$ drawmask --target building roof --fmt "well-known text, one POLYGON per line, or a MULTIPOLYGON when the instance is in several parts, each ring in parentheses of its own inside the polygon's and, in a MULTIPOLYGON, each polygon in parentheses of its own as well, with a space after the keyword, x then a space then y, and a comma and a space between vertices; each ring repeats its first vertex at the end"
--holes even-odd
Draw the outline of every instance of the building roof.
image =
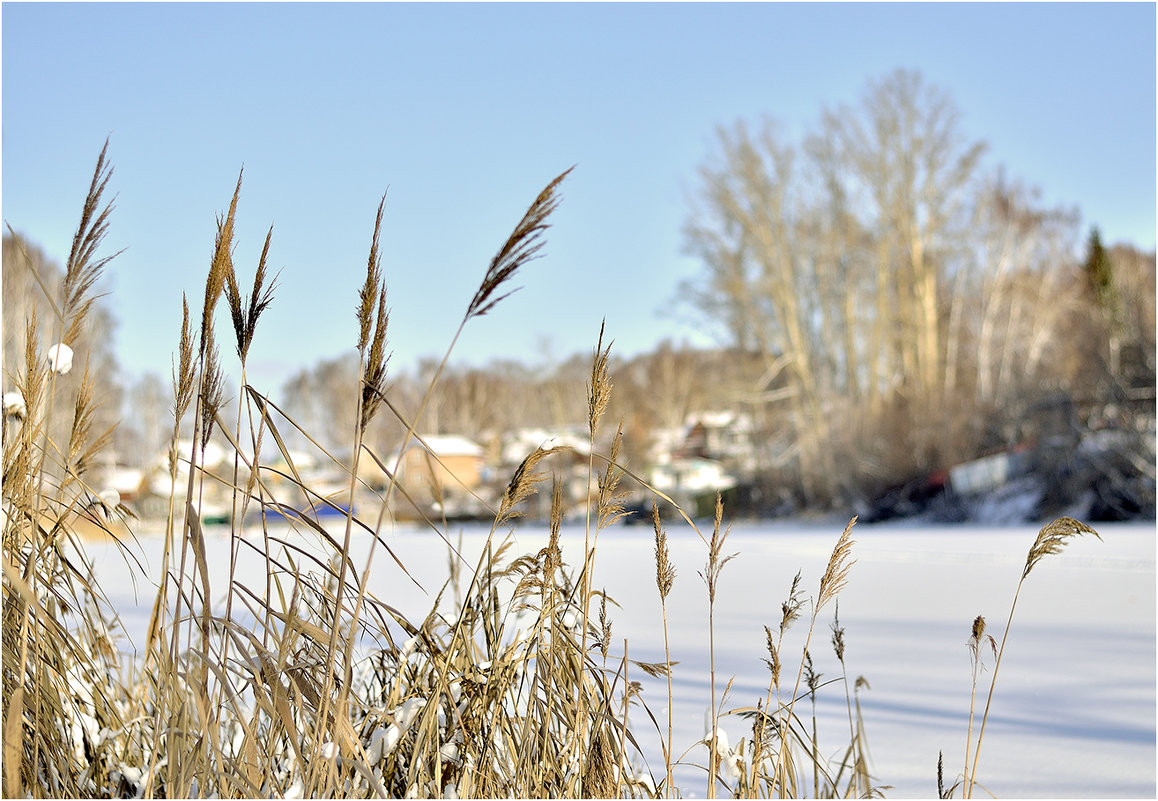
MULTIPOLYGON (((484 449, 477 443, 463 436, 457 435, 423 435, 422 439, 429 451, 441 457, 450 456, 463 456, 482 457, 485 453, 484 449)), ((415 440, 409 447, 422 447, 422 443, 415 440)))

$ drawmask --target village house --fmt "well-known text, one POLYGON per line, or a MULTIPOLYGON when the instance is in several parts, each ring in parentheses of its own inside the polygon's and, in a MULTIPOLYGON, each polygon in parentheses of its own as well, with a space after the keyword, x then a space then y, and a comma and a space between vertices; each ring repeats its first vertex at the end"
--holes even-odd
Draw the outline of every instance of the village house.
MULTIPOLYGON (((596 488, 589 471, 591 447, 589 436, 581 429, 561 429, 527 428, 513 432, 503 439, 499 469, 498 482, 504 488, 524 459, 538 448, 563 448, 562 452, 552 455, 549 470, 562 484, 563 516, 578 514, 596 488)), ((522 513, 533 519, 545 519, 550 513, 551 495, 548 484, 547 490, 538 492, 526 501, 522 513)), ((596 470, 602 469, 602 463, 597 463, 596 470)))
POLYGON ((474 441, 460 435, 430 435, 412 438, 402 455, 396 476, 400 491, 396 497, 392 511, 396 518, 421 517, 473 518, 485 516, 492 500, 486 486, 492 477, 484 448, 474 441))

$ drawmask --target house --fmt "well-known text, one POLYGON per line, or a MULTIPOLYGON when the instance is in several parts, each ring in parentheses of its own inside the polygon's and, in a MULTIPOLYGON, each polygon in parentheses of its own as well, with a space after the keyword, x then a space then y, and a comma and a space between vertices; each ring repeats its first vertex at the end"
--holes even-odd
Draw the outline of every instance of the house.
POLYGON ((737 480, 725 470, 723 464, 715 460, 693 457, 691 458, 674 458, 666 462, 654 465, 650 472, 650 482, 654 488, 665 493, 690 514, 696 514, 699 507, 697 500, 707 497, 714 497, 717 492, 722 492, 738 485, 737 480))
MULTIPOLYGON (((140 483, 136 503, 139 514, 145 519, 164 519, 169 508, 169 499, 171 494, 180 509, 186 498, 189 475, 189 459, 194 450, 194 440, 180 440, 175 453, 177 470, 175 480, 170 471, 171 453, 167 447, 150 460, 140 483)), ((202 448, 198 445, 196 449, 196 460, 201 475, 198 490, 197 501, 203 521, 210 520, 218 521, 228 518, 232 483, 232 461, 228 459, 225 449, 215 442, 211 441, 202 448)))
POLYGON ((702 458, 727 461, 746 470, 754 468, 753 423, 748 415, 731 411, 697 413, 689 416, 686 422, 683 441, 673 455, 678 458, 702 458))
POLYGON ((396 479, 400 490, 393 510, 395 517, 404 518, 412 516, 467 518, 483 516, 487 513, 485 484, 491 477, 485 450, 477 443, 460 435, 428 435, 414 437, 406 446, 399 464, 396 479))

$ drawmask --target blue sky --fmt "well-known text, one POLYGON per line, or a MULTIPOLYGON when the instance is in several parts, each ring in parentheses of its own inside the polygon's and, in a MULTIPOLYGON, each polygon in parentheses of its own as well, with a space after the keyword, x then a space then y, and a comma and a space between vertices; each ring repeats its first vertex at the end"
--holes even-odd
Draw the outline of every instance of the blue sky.
POLYGON ((443 353, 494 253, 543 185, 573 164, 541 258, 516 276, 523 289, 468 327, 454 354, 459 363, 505 356, 533 364, 592 349, 603 318, 621 356, 647 350, 662 338, 708 345, 709 338, 672 305, 678 284, 699 268, 682 250, 681 232, 697 167, 712 153, 715 127, 771 115, 795 141, 813 126, 824 108, 858 101, 867 81, 909 67, 953 95, 966 136, 989 142, 987 163, 1042 189, 1045 202, 1079 207, 1084 225, 1098 224, 1107 242, 1128 241, 1150 250, 1155 244, 1155 6, 1095 4, 800 4, 85 4, 3 3, 3 218, 63 263, 98 152, 108 136, 117 198, 107 249, 128 248, 109 267, 106 289, 119 325, 115 347, 127 374, 168 373, 179 329, 181 292, 199 305, 218 216, 225 208, 244 165, 235 259, 243 286, 251 278, 268 227, 273 226, 270 266, 281 271, 278 295, 259 328, 250 359, 251 381, 271 391, 293 370, 355 347, 355 296, 363 278, 377 202, 388 188, 381 250, 392 312, 389 335, 397 368, 443 353))

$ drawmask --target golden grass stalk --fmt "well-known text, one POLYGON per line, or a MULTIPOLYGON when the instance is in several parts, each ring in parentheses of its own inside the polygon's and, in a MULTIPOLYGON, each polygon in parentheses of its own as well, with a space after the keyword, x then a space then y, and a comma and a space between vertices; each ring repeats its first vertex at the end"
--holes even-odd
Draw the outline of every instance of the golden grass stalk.
MULTIPOLYGON (((788 597, 781 605, 781 619, 776 637, 768 626, 764 626, 766 651, 769 656, 763 660, 769 669, 770 677, 762 709, 773 710, 773 697, 775 697, 777 710, 782 706, 780 678, 783 665, 780 654, 782 649, 784 636, 793 623, 798 619, 804 600, 801 594, 801 582, 802 574, 799 570, 794 576, 788 597)), ((757 774, 762 761, 762 756, 773 734, 779 734, 782 747, 787 738, 787 722, 779 717, 772 716, 770 712, 761 712, 758 704, 753 733, 753 754, 750 765, 749 786, 756 786, 757 774), (768 731, 769 726, 773 726, 775 731, 768 731)))
MULTIPOLYGON (((849 723, 849 748, 841 768, 842 773, 846 764, 850 769, 848 793, 856 798, 868 793, 871 787, 868 772, 867 761, 864 754, 863 739, 857 725, 854 724, 852 690, 850 690, 845 659, 845 630, 839 620, 839 601, 835 603, 834 619, 832 625, 832 641, 834 652, 841 667, 841 676, 846 695, 846 705, 849 723)), ((862 677, 858 677, 857 688, 862 683, 868 686, 862 677)), ((857 720, 860 720, 858 701, 857 720)))
MULTIPOLYGON (((473 318, 485 314, 510 293, 494 298, 494 293, 523 265, 536 256, 542 245, 539 239, 548 226, 546 221, 560 201, 556 192, 563 179, 569 174, 570 169, 555 178, 537 197, 492 261, 461 322, 427 386, 410 423, 399 415, 399 420, 406 428, 392 474, 396 474, 407 446, 415 433, 415 427, 422 419, 455 346, 467 323, 473 318)), ((370 259, 367 280, 360 295, 359 314, 360 329, 359 350, 363 349, 370 336, 370 317, 376 303, 384 332, 384 306, 378 296, 379 275, 377 268, 377 235, 370 259)), ((391 481, 384 506, 388 504, 397 483, 391 481)), ((378 220, 380 224, 382 207, 380 203, 378 220)), ((384 394, 384 387, 377 387, 379 394, 384 394)))
POLYGON ((386 388, 386 364, 389 358, 386 349, 386 335, 388 326, 389 314, 386 304, 386 284, 382 277, 380 247, 381 227, 386 196, 384 194, 377 209, 370 250, 368 258, 366 279, 359 293, 359 303, 357 307, 357 318, 359 329, 358 349, 361 359, 360 377, 361 387, 361 402, 359 410, 359 424, 362 431, 366 429, 385 398, 386 388))
MULTIPOLYGON (((591 375, 588 385, 588 410, 589 446, 587 487, 595 477, 594 462, 596 435, 600 419, 606 408, 612 388, 609 378, 607 365, 611 345, 603 346, 605 320, 601 325, 599 337, 593 356, 591 375)), ((589 618, 594 554, 599 528, 598 522, 603 516, 603 507, 598 503, 606 498, 601 487, 596 506, 596 530, 592 532, 592 507, 588 501, 585 510, 584 556, 580 582, 578 589, 580 593, 579 606, 582 611, 584 623, 581 640, 581 653, 586 654, 588 627, 586 622, 589 618)), ((581 694, 575 710, 575 728, 578 733, 578 744, 586 743, 587 733, 586 729, 588 711, 584 705, 586 697, 581 694)), ((583 756, 581 752, 579 771, 583 772, 583 756)), ((608 476, 612 469, 608 464, 608 476)))
POLYGON ((808 694, 811 704, 811 721, 812 725, 809 756, 813 769, 814 790, 813 794, 815 798, 820 798, 820 761, 816 714, 816 692, 820 684, 821 674, 815 672, 810 652, 806 648, 804 655, 805 684, 808 690, 808 694))
POLYGON ((593 360, 590 380, 587 385, 588 391, 588 421, 590 436, 593 443, 600 420, 606 409, 609 402, 613 385, 610 380, 608 364, 612 342, 604 348, 603 343, 606 320, 601 323, 597 345, 593 355, 593 360))
MULTIPOLYGON (((534 493, 536 486, 546 478, 547 473, 535 470, 540 462, 547 457, 562 450, 562 447, 544 448, 540 446, 525 457, 516 470, 503 494, 495 523, 496 527, 501 527, 522 514, 518 507, 534 493)), ((556 502, 555 495, 562 490, 556 484, 553 488, 551 518, 555 541, 557 546, 557 528, 561 519, 561 494, 556 502)))
POLYGON ((844 530, 833 551, 820 583, 820 587, 815 606, 816 614, 843 589, 847 582, 847 577, 852 565, 856 561, 849 558, 852 547, 855 543, 851 538, 851 532, 858 519, 854 516, 844 530))
POLYGON ((76 395, 73 418, 66 455, 67 472, 65 480, 81 480, 102 451, 106 449, 111 442, 114 429, 110 428, 94 435, 93 429, 96 411, 96 404, 93 393, 94 389, 87 360, 76 395))
MULTIPOLYGON (((807 655, 820 610, 840 592, 846 584, 849 571, 855 560, 850 560, 851 549, 855 543, 851 538, 851 533, 857 519, 854 515, 839 537, 821 579, 818 594, 814 603, 804 647, 804 654, 807 655)), ((805 660, 802 659, 792 694, 781 722, 781 732, 786 731, 789 723, 793 718, 793 711, 805 669, 805 660)), ((781 745, 777 758, 776 769, 776 780, 783 787, 785 777, 783 772, 786 768, 787 749, 782 738, 781 745)), ((783 609, 784 621, 795 615, 798 609, 786 604, 783 609)))
MULTIPOLYGON (((79 754, 70 727, 83 714, 115 729, 124 725, 111 701, 119 677, 108 640, 103 597, 92 581, 82 553, 69 553, 80 544, 71 531, 72 519, 85 510, 89 491, 82 481, 87 468, 107 442, 108 434, 94 432, 95 400, 88 364, 71 404, 72 419, 64 449, 49 434, 56 398, 55 370, 50 373, 38 349, 40 329, 35 301, 25 331, 24 369, 14 379, 24 404, 22 419, 4 420, 3 615, 3 787, 8 796, 32 795, 83 796, 98 791, 84 762, 87 755, 97 762, 108 757, 108 748, 86 740, 84 754, 79 754)), ((56 316, 59 343, 74 343, 96 298, 92 293, 105 265, 116 255, 98 258, 96 253, 107 231, 111 204, 101 205, 112 169, 106 164, 107 140, 97 162, 70 252, 58 306, 39 275, 35 276, 56 316)))
POLYGON ((64 344, 71 344, 76 341, 88 313, 96 299, 92 291, 105 266, 122 251, 96 259, 96 252, 106 235, 113 206, 111 201, 101 207, 102 198, 112 174, 112 167, 106 161, 108 142, 107 138, 99 156, 84 203, 80 222, 74 236, 66 266, 62 289, 63 301, 61 305, 62 318, 67 326, 61 339, 64 344))
MULTIPOLYGON (((197 350, 194 356, 186 303, 183 299, 183 319, 178 372, 174 378, 177 399, 170 470, 174 483, 171 493, 163 563, 169 564, 175 534, 177 450, 183 410, 193 404, 195 433, 189 456, 181 541, 181 554, 173 584, 175 592, 168 654, 158 654, 158 669, 171 673, 181 669, 172 661, 180 652, 180 624, 187 619, 191 641, 197 592, 192 589, 186 597, 185 578, 200 578, 200 659, 197 670, 189 672, 189 693, 165 695, 165 703, 172 702, 174 716, 189 714, 203 718, 209 714, 210 648, 209 638, 211 599, 201 526, 197 511, 204 483, 199 458, 208 443, 224 400, 224 382, 214 334, 213 319, 215 307, 234 272, 232 254, 237 210, 243 174, 241 170, 226 214, 218 217, 214 248, 207 275, 197 350), (189 551, 194 555, 194 577, 187 573, 189 551), (189 609, 188 619, 182 617, 183 606, 189 609)), ((187 755, 188 761, 179 765, 174 757, 164 768, 167 791, 187 794, 192 778, 186 768, 218 747, 212 737, 186 740, 187 734, 178 725, 166 731, 166 746, 171 754, 186 754, 188 742, 196 747, 187 755)), ((150 641, 164 629, 163 611, 167 603, 171 574, 164 573, 150 625, 150 641)), ((151 790, 154 775, 150 771, 146 789, 151 790)))
POLYGON ((237 205, 239 198, 243 175, 243 169, 240 174, 227 212, 224 217, 219 215, 217 222, 217 231, 214 249, 207 278, 203 305, 199 344, 199 353, 203 358, 210 343, 210 332, 216 305, 223 292, 233 268, 232 254, 237 205))
MULTIPOLYGON (((232 322, 237 352, 240 362, 241 387, 247 387, 247 359, 256 331, 258 320, 272 301, 277 277, 267 283, 267 261, 272 238, 272 225, 267 233, 255 273, 252 289, 249 295, 243 298, 239 287, 235 269, 227 271, 224 291, 232 322)), ((258 483, 258 463, 261 450, 261 440, 265 430, 264 417, 254 426, 253 399, 243 391, 237 399, 237 414, 232 442, 234 446, 230 501, 230 512, 232 520, 244 520, 252 494, 258 483), (242 438, 242 419, 247 412, 253 458, 245 460, 239 444, 242 438), (241 461, 246 461, 250 468, 245 488, 238 487, 241 461)), ((224 620, 232 620, 236 585, 235 577, 241 542, 241 526, 231 526, 229 578, 224 609, 224 620)), ((220 711, 228 682, 218 682, 218 691, 211 705, 211 709, 220 711)), ((271 592, 267 561, 266 601, 264 605, 268 614, 271 592)), ((220 649, 223 654, 228 649, 227 630, 222 628, 220 649)), ((219 725, 215 714, 212 723, 215 728, 219 725)), ((263 535, 268 535, 263 526, 263 535)))
POLYGON ((969 715, 963 777, 969 777, 970 754, 975 708, 977 687, 982 661, 982 645, 987 642, 995 659, 997 655, 997 645, 993 637, 986 633, 986 622, 984 616, 978 615, 974 620, 971 627, 971 635, 967 642, 972 665, 972 676, 969 715))
POLYGON ((1020 591, 1025 580, 1040 560, 1046 556, 1060 553, 1070 538, 1081 535, 1089 534, 1100 540, 1100 536, 1093 528, 1072 518, 1061 517, 1043 526, 1027 554, 1025 565, 1015 591, 1005 629, 998 649, 974 754, 972 767, 964 780, 963 794, 966 799, 972 797, 981 746, 996 685, 997 677, 1020 591))
POLYGON ((716 798, 717 767, 719 763, 718 716, 716 689, 714 610, 719 577, 724 566, 738 554, 722 555, 722 549, 731 528, 721 531, 723 512, 722 496, 717 492, 713 530, 709 544, 709 553, 705 571, 699 574, 708 588, 709 644, 709 673, 711 728, 709 743, 709 757, 708 798, 716 798))
POLYGON ((464 321, 487 314, 499 302, 509 296, 511 292, 495 296, 505 283, 509 281, 521 267, 538 256, 543 244, 541 236, 549 226, 547 219, 559 204, 558 187, 574 167, 554 178, 539 194, 493 259, 475 295, 468 306, 464 321))
POLYGON ((272 302, 277 280, 277 275, 267 283, 267 260, 273 231, 272 226, 267 233, 256 271, 251 292, 243 297, 240 291, 235 271, 231 269, 227 272, 224 290, 235 336, 237 351, 243 370, 254 336, 258 320, 272 302))

